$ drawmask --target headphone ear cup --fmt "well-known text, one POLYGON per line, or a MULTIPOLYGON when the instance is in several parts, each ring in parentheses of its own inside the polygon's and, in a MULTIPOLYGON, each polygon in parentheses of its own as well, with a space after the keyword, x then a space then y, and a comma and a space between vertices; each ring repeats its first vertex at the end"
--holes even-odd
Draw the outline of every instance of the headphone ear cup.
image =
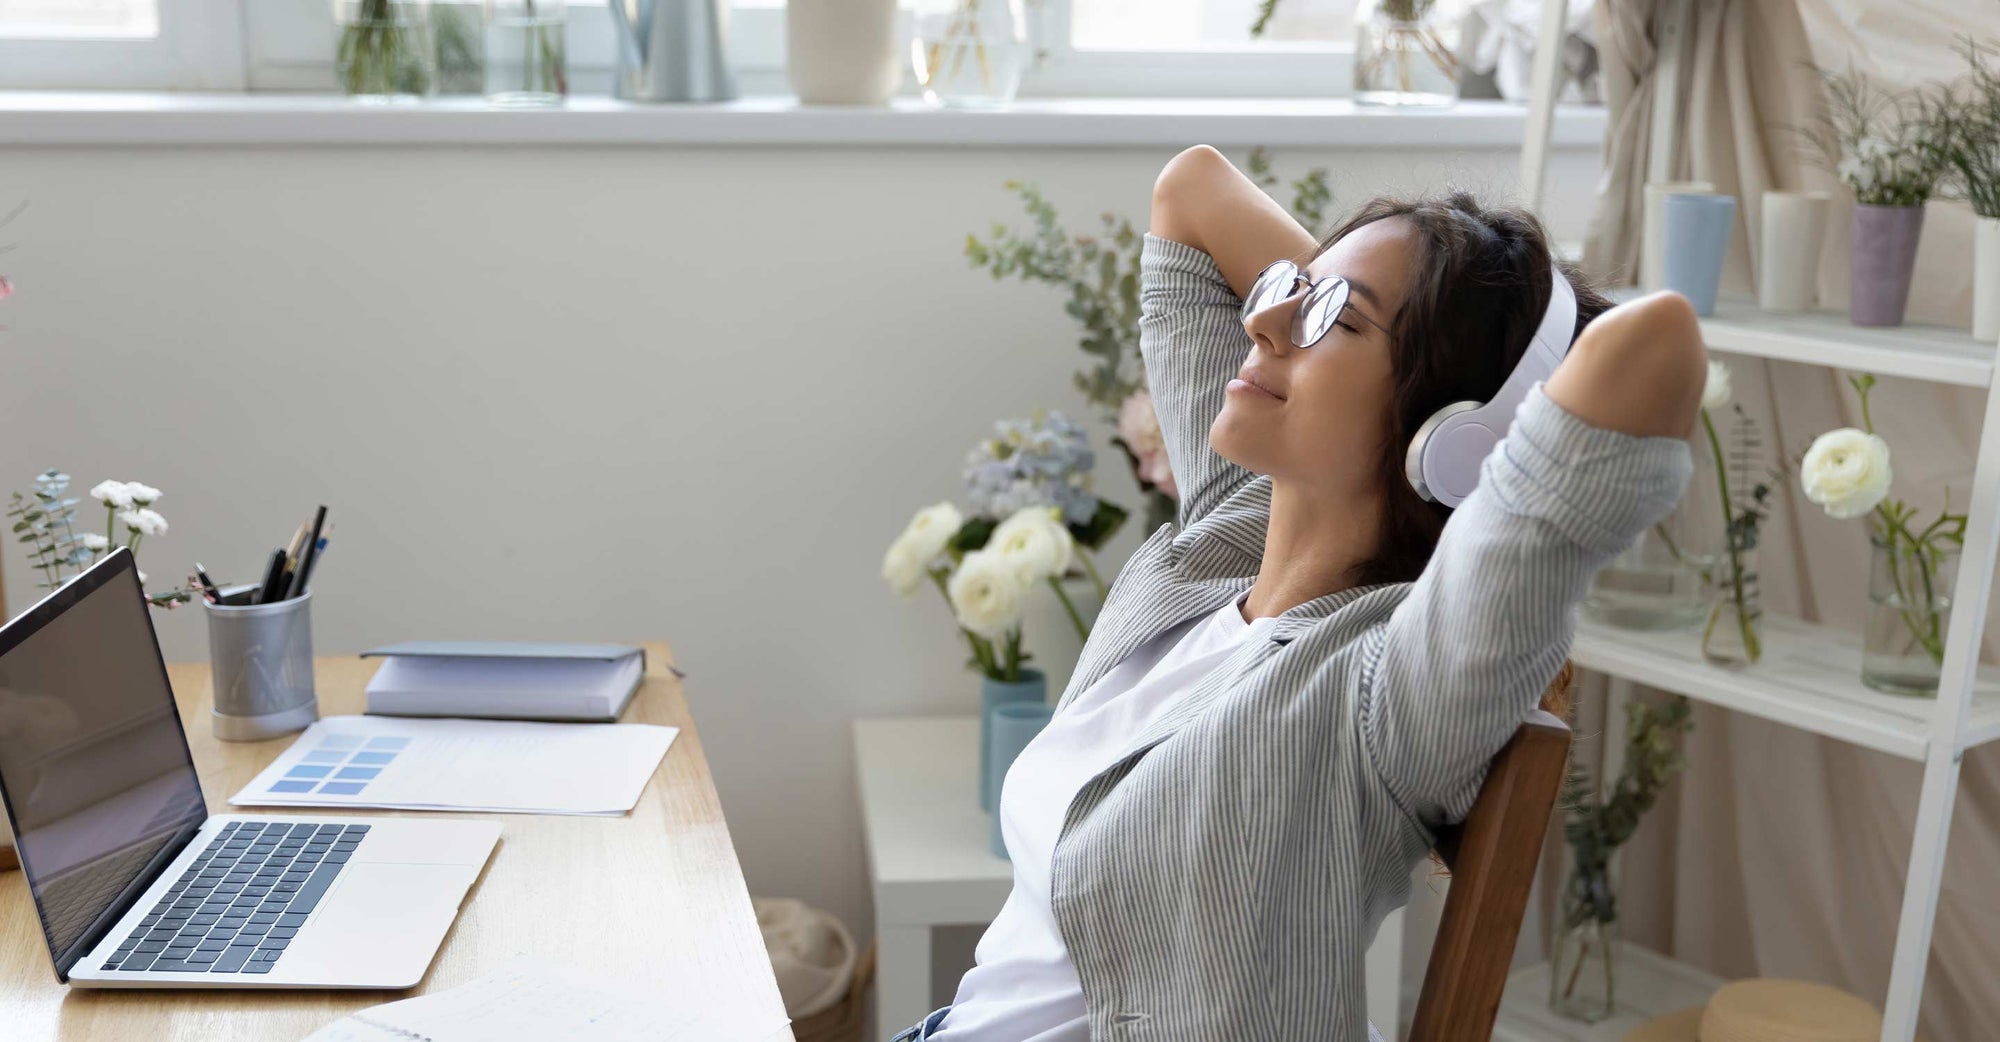
MULTIPOLYGON (((1479 409, 1482 403, 1471 401, 1461 401, 1444 407, 1435 412, 1419 427, 1406 451, 1405 465, 1406 479, 1417 494, 1427 501, 1440 501, 1425 477, 1428 462, 1434 471, 1440 429, 1452 418, 1479 409)), ((1445 505, 1457 506, 1455 499, 1445 505)))

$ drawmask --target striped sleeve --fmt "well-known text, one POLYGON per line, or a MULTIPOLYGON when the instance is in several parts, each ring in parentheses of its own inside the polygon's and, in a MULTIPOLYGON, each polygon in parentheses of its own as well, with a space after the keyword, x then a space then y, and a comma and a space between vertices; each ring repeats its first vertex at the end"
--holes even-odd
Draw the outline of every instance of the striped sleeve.
POLYGON ((1209 445, 1209 429, 1224 405, 1224 386, 1239 371, 1252 345, 1239 320, 1242 303, 1230 288, 1213 259, 1202 250, 1148 234, 1142 249, 1140 345, 1147 377, 1180 498, 1180 524, 1183 529, 1205 515, 1252 476, 1250 472, 1219 457, 1209 445))
POLYGON ((1685 440, 1636 437, 1588 425, 1535 389, 1523 403, 1509 432, 1483 464, 1478 488, 1454 513, 1426 570, 1381 630, 1364 662, 1360 706, 1363 739, 1377 771, 1402 806, 1428 825, 1459 821, 1468 813, 1489 761, 1533 708, 1567 656, 1574 634, 1574 614, 1595 572, 1673 508, 1692 468, 1685 440))

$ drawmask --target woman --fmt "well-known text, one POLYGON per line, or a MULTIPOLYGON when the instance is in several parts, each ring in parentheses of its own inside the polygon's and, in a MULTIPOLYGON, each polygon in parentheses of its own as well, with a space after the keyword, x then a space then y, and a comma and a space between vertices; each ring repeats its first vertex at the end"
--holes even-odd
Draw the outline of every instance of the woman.
POLYGON ((1539 223, 1520 211, 1481 208, 1468 197, 1369 204, 1315 252, 1311 237, 1212 148, 1180 154, 1159 177, 1142 264, 1142 350, 1181 500, 1180 526, 1155 533, 1122 570, 1053 721, 1008 773, 1000 809, 1016 882, 951 1005, 898 1037, 946 1042, 1081 1042, 1087 1040, 1358 1040, 1365 1037, 1363 955, 1384 915, 1405 902, 1413 865, 1431 849, 1435 829, 1467 814, 1488 763, 1564 667, 1574 610, 1595 570, 1671 509, 1689 473, 1686 445, 1706 372, 1696 320, 1682 298, 1659 294, 1616 308, 1578 287, 1579 337, 1546 386, 1533 392, 1456 512, 1419 498, 1405 478, 1404 454, 1419 424, 1447 403, 1492 398, 1540 323, 1551 293, 1551 257, 1539 223), (1296 284, 1245 316, 1241 298, 1273 260, 1312 258, 1296 284), (1349 284, 1348 304, 1295 322, 1307 284, 1337 274, 1349 284))

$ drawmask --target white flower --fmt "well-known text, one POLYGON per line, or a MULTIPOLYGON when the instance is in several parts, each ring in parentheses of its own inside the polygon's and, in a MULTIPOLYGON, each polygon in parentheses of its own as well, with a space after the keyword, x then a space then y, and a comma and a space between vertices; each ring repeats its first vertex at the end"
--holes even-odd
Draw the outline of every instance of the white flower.
POLYGON ((130 486, 125 482, 106 480, 91 488, 90 494, 93 498, 111 507, 126 509, 132 507, 134 503, 130 486))
POLYGON ((142 571, 137 571, 137 577, 143 586, 147 581, 147 574, 142 571))
POLYGON ((916 555, 909 540, 899 539, 890 546, 885 554, 881 570, 882 576, 896 595, 906 597, 914 593, 921 585, 926 575, 926 559, 916 555))
POLYGON ((105 536, 92 533, 88 533, 77 537, 77 543, 85 549, 95 553, 105 551, 109 546, 109 540, 105 536))
POLYGON ((950 502, 942 502, 920 510, 888 549, 883 560, 882 575, 897 595, 908 596, 920 586, 933 562, 941 555, 962 524, 962 516, 950 502))
POLYGON ((1718 410, 1730 401, 1732 391, 1731 382, 1731 372, 1726 364, 1716 361, 1709 361, 1708 366, 1707 378, 1702 396, 1701 408, 1712 412, 1718 410))
POLYGON ((133 504, 142 507, 151 505, 162 496, 162 492, 156 488, 151 487, 138 482, 127 482, 125 485, 126 491, 133 504))
POLYGON ((1861 139, 1856 143, 1854 151, 1856 156, 1863 160, 1875 160, 1896 157, 1897 151, 1890 142, 1880 137, 1872 135, 1861 139))
POLYGON ((1892 480, 1889 445, 1881 437, 1856 428, 1841 428, 1820 435, 1809 448, 1801 463, 1800 474, 1804 492, 1810 500, 1824 507, 1830 516, 1837 519, 1850 519, 1862 516, 1875 508, 1886 496, 1892 480))
POLYGON ((1060 520, 1060 509, 1053 507, 1028 507, 1016 512, 994 529, 985 549, 998 554, 1014 568, 1023 587, 1066 573, 1075 558, 1074 539, 1060 520))
POLYGON ((147 536, 164 534, 168 529, 168 522, 158 513, 146 507, 122 512, 118 515, 118 519, 125 524, 128 530, 147 536))
POLYGON ((992 640, 1001 640, 1021 624, 1024 589, 1017 566, 994 551, 982 549, 966 555, 949 583, 948 594, 960 625, 976 635, 992 640))

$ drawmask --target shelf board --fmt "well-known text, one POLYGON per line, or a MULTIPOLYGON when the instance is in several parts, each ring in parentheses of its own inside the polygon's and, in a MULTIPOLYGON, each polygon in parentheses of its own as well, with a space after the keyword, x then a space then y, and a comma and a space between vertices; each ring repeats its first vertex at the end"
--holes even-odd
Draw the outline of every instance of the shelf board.
MULTIPOLYGON (((1715 315, 1700 319, 1706 344, 1713 351, 1974 387, 1989 386, 2000 343, 1974 341, 1968 330, 1918 324, 1881 328, 1855 327, 1844 313, 1822 312, 1779 314, 1762 311, 1753 300, 1725 298, 1718 301, 1715 315)), ((1640 295, 1636 289, 1622 289, 1609 295, 1619 302, 1640 295)))
MULTIPOLYGON (((1860 639, 1857 634, 1768 613, 1764 618, 1764 655, 1761 663, 1738 671, 1709 665, 1700 655, 1699 630, 1639 631, 1614 628, 1585 618, 1580 624, 1571 657, 1579 667, 1640 683, 1793 727, 1919 761, 1928 751, 1935 699, 1899 697, 1876 692, 1860 682, 1860 639)), ((1964 749, 2000 737, 2000 673, 1981 669, 1959 745, 1964 749)))
POLYGON ((1494 1042, 1621 1042, 1629 1032, 1651 1019, 1684 1009, 1704 1005, 1724 980, 1637 945, 1621 943, 1616 968, 1615 1011, 1612 1017, 1596 1024, 1584 1024, 1559 1015, 1549 1009, 1550 965, 1543 963, 1516 970, 1509 978, 1493 1033, 1494 1042))

